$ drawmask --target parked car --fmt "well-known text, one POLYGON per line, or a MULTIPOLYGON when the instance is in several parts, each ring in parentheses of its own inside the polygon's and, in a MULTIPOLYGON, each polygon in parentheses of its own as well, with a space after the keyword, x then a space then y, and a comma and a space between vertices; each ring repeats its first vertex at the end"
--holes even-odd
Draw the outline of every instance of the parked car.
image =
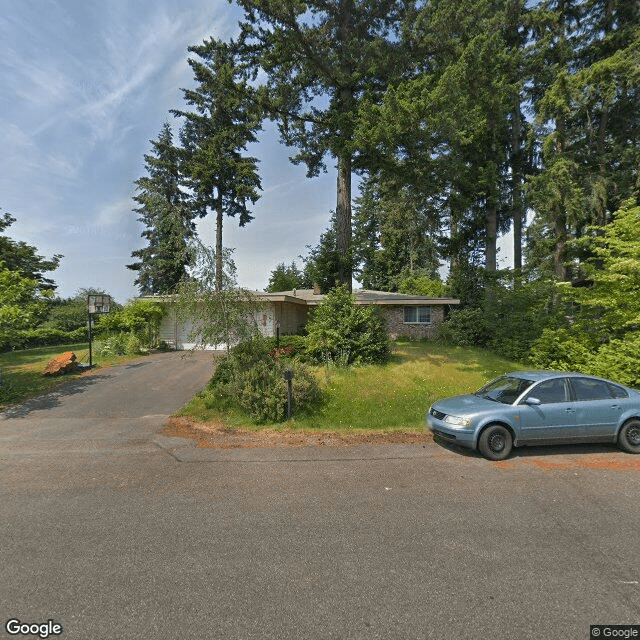
POLYGON ((517 371, 502 376, 490 382, 473 394, 457 396, 437 401, 430 408, 427 415, 427 424, 432 433, 446 441, 477 450, 492 461, 507 458, 514 446, 552 444, 605 442, 618 444, 620 448, 629 453, 640 453, 640 392, 608 380, 576 373, 517 371))

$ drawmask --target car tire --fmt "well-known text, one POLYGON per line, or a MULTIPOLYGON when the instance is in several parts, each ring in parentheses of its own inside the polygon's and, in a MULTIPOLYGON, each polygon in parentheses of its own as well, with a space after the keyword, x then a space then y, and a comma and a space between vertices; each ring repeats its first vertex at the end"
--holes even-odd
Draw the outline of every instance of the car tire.
POLYGON ((508 457, 511 452, 513 444, 513 439, 510 431, 505 427, 501 425, 488 425, 481 434, 478 443, 478 447, 482 455, 488 459, 493 461, 502 460, 508 457))
POLYGON ((636 419, 631 419, 624 424, 621 429, 618 436, 618 446, 623 450, 627 452, 636 454, 640 453, 640 420, 636 419))

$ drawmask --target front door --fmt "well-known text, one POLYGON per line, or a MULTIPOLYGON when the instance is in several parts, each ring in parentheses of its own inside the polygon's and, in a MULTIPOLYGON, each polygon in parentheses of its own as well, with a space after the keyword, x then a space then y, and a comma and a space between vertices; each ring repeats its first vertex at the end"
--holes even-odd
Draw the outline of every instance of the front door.
POLYGON ((560 377, 543 381, 532 387, 525 398, 536 398, 540 401, 539 405, 531 405, 520 402, 520 413, 521 433, 520 442, 534 444, 538 441, 567 441, 575 436, 575 405, 570 400, 567 378, 560 377))

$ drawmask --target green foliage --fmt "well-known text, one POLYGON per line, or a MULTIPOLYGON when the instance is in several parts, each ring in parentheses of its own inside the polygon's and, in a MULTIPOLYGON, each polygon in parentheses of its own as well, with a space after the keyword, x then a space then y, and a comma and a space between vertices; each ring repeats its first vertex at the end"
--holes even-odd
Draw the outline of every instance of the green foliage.
POLYGON ((257 141, 256 134, 261 128, 263 113, 245 68, 238 58, 238 46, 233 42, 226 43, 211 37, 198 46, 189 47, 189 51, 198 57, 188 59, 197 83, 194 89, 183 89, 185 100, 195 111, 173 110, 174 115, 183 116, 186 121, 181 131, 182 151, 181 170, 185 179, 185 185, 192 195, 190 206, 202 218, 211 210, 216 214, 216 237, 215 288, 219 291, 223 289, 223 216, 237 217, 239 226, 243 227, 253 219, 250 208, 260 197, 261 183, 257 168, 258 160, 246 154, 247 145, 257 141))
POLYGON ((283 375, 286 369, 293 370, 293 407, 296 416, 310 413, 322 403, 322 396, 316 379, 303 365, 296 361, 285 362, 269 355, 269 342, 259 338, 254 338, 240 344, 232 349, 229 354, 218 362, 215 374, 208 385, 205 397, 205 406, 221 410, 239 409, 251 417, 256 423, 273 422, 281 422, 286 419, 287 403, 287 385, 283 375))
POLYGON ((157 340, 160 323, 166 312, 164 304, 154 300, 147 300, 137 299, 129 302, 120 310, 101 316, 97 327, 100 334, 104 334, 116 332, 127 332, 136 335, 140 345, 153 346, 157 340))
POLYGON ((84 342, 88 339, 86 327, 80 327, 71 331, 65 331, 58 329, 44 326, 39 328, 21 330, 16 332, 11 344, 12 349, 28 349, 53 345, 59 345, 76 344, 80 342, 84 342))
POLYGON ((19 331, 34 325, 41 319, 46 312, 46 304, 38 294, 39 284, 38 280, 34 278, 25 278, 17 271, 9 270, 1 260, 0 262, 0 352, 12 348, 19 331))
POLYGON ((552 369, 566 371, 587 371, 593 356, 595 346, 588 336, 579 332, 563 328, 559 329, 546 328, 532 346, 529 362, 534 367, 544 369, 552 369))
POLYGON ((398 290, 400 293, 434 297, 435 298, 449 296, 449 291, 448 286, 444 283, 439 278, 426 275, 408 275, 400 280, 398 290))
POLYGON ((146 226, 140 237, 147 239, 147 246, 132 252, 132 257, 139 258, 138 262, 126 266, 139 274, 133 284, 137 284, 142 295, 173 293, 178 283, 187 276, 187 268, 193 263, 193 252, 189 243, 194 234, 193 214, 187 205, 185 196, 180 188, 179 151, 173 144, 173 137, 170 125, 165 123, 157 141, 152 141, 153 155, 145 155, 145 166, 148 175, 136 181, 137 193, 134 197, 139 206, 135 211, 141 216, 137 219, 146 226))
POLYGON ((491 339, 491 328, 481 308, 468 308, 452 311, 448 319, 438 327, 439 337, 446 342, 461 346, 471 346, 486 347, 491 339))
POLYGON ((621 339, 615 339, 600 347, 594 358, 591 358, 587 369, 592 374, 607 378, 632 387, 640 389, 640 331, 633 331, 628 333, 621 339))
POLYGON ((325 294, 332 290, 339 282, 340 260, 336 245, 335 218, 335 213, 332 213, 330 226, 322 233, 318 244, 314 246, 307 245, 308 253, 303 259, 305 265, 301 280, 302 285, 306 288, 310 288, 315 285, 319 286, 321 293, 325 294))
POLYGON ((353 245, 357 276, 364 288, 387 291, 400 291, 404 281, 413 278, 437 278, 439 259, 434 236, 439 224, 440 211, 425 204, 420 194, 412 187, 401 187, 390 192, 376 187, 374 180, 370 179, 361 186, 361 194, 355 204, 353 245))
POLYGON ((307 352, 310 358, 318 362, 332 361, 341 366, 353 364, 382 363, 389 361, 391 347, 385 322, 372 306, 356 305, 355 300, 344 285, 340 285, 327 294, 322 302, 315 310, 307 325, 307 352))
POLYGON ((93 349, 96 354, 106 358, 111 358, 119 356, 140 354, 145 352, 140 339, 135 333, 120 332, 120 333, 113 334, 95 341, 93 349))
POLYGON ((295 261, 288 265, 283 262, 276 266, 276 269, 271 272, 268 285, 264 291, 269 292, 290 291, 296 288, 303 288, 303 277, 302 273, 297 267, 295 261))
MULTIPOLYGON (((28 280, 36 280, 38 291, 53 290, 57 287, 53 280, 44 277, 42 273, 55 270, 58 266, 62 255, 55 255, 50 260, 36 254, 37 248, 20 241, 16 241, 4 235, 0 235, 0 263, 4 262, 6 268, 10 271, 17 272, 24 278, 28 280)), ((5 212, 0 219, 0 233, 16 221, 16 218, 5 212)))
POLYGON ((611 336, 622 337, 628 331, 637 329, 640 323, 640 207, 634 200, 626 201, 620 210, 614 213, 612 222, 604 227, 591 227, 590 233, 575 243, 593 256, 581 265, 585 275, 593 284, 588 287, 574 288, 564 285, 562 290, 566 298, 578 304, 580 309, 576 319, 588 331, 597 335, 600 340, 607 341, 611 336))

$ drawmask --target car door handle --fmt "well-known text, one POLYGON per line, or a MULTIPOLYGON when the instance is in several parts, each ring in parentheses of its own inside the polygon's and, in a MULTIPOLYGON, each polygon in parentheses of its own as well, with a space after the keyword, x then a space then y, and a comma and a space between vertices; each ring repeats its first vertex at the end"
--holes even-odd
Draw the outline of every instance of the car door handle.
POLYGON ((567 408, 566 407, 565 412, 569 413, 573 413, 576 411, 572 408, 567 408))

